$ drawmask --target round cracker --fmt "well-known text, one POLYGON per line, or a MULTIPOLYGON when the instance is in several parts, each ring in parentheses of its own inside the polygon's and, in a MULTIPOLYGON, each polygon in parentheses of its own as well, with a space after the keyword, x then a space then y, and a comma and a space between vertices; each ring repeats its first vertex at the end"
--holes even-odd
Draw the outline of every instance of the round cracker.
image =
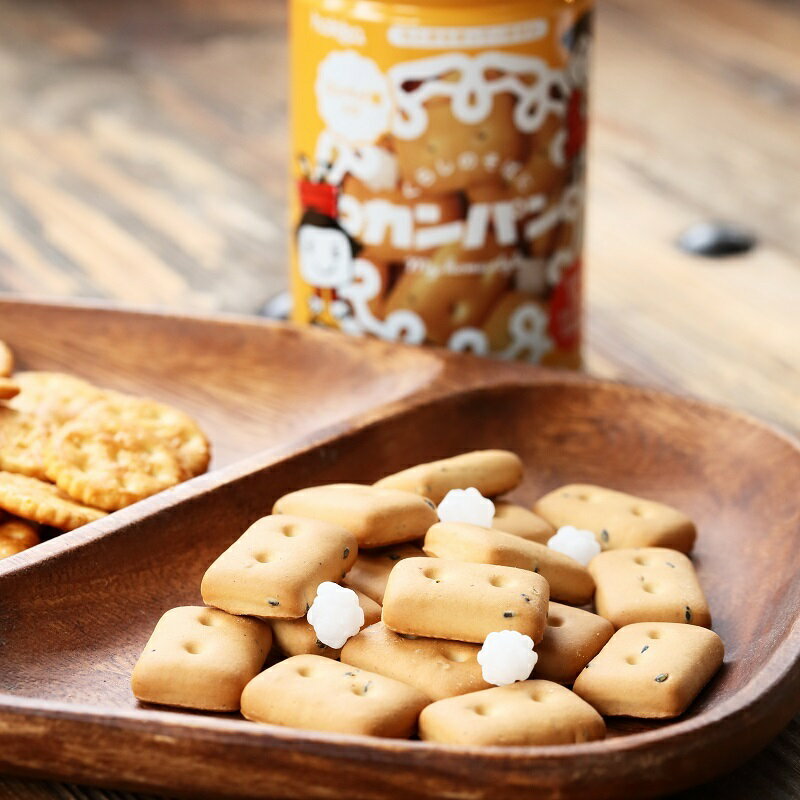
POLYGON ((0 522, 0 559, 17 554, 41 542, 38 531, 38 525, 21 519, 12 519, 5 522, 0 522))
POLYGON ((19 394, 20 390, 19 386, 15 381, 8 377, 0 376, 0 400, 7 400, 12 398, 19 394))
POLYGON ((0 339, 0 377, 11 377, 14 367, 14 358, 12 350, 6 342, 0 339))
POLYGON ((64 373, 41 371, 18 372, 14 377, 14 381, 19 385, 20 393, 9 402, 9 406, 21 412, 38 415, 57 425, 62 424, 72 419, 93 403, 103 398, 104 391, 81 379, 64 373))
POLYGON ((66 530, 72 530, 106 516, 105 512, 78 503, 53 485, 31 477, 0 471, 0 507, 11 513, 24 519, 66 530))
POLYGON ((9 407, 0 406, 0 469, 44 480, 46 476, 44 462, 46 447, 52 431, 52 426, 48 421, 33 414, 26 414, 9 407))
POLYGON ((153 401, 108 392, 104 399, 93 404, 53 434, 45 454, 46 475, 63 491, 83 503, 110 511, 122 508, 205 471, 209 461, 209 445, 203 433, 190 417, 182 412, 153 401))

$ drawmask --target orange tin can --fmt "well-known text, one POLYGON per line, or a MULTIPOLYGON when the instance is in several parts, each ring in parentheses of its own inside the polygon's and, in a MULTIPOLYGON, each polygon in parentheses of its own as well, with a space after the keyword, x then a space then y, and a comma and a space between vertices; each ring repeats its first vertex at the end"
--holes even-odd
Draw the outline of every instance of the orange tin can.
POLYGON ((292 186, 291 282, 294 321, 329 325, 353 334, 554 365, 579 366, 581 334, 581 287, 588 58, 591 40, 592 0, 514 0, 386 2, 379 0, 292 0, 291 31, 293 181, 292 186))

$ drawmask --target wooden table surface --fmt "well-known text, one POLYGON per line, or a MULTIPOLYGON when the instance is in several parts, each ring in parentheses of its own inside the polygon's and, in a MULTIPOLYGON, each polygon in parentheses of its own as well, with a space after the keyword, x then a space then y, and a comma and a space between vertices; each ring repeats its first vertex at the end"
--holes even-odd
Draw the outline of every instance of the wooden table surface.
MULTIPOLYGON (((93 296, 167 307, 255 312, 286 284, 286 73, 285 8, 283 0, 162 0, 157 4, 126 0, 0 0, 0 290, 54 296, 93 296)), ((794 0, 601 0, 595 65, 588 249, 588 370, 597 375, 641 381, 742 408, 797 433, 800 424, 800 6, 794 0), (701 259, 680 253, 673 241, 688 223, 716 217, 744 224, 756 232, 760 243, 750 254, 722 260, 701 259)), ((795 798, 800 796, 800 726, 797 719, 768 749, 731 775, 680 798, 795 798)), ((129 794, 48 783, 0 779, 0 798, 129 798, 129 794)))

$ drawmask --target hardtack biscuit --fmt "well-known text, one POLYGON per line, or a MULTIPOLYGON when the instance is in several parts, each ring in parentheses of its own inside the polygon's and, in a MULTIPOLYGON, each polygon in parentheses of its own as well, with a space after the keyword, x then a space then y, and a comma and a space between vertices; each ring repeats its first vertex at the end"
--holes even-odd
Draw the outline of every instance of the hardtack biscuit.
POLYGON ((424 552, 420 547, 410 544, 404 544, 383 549, 358 552, 358 557, 342 583, 347 586, 366 595, 382 606, 385 589, 389 575, 397 562, 405 558, 418 557, 424 556, 424 552))
MULTIPOLYGON (((313 627, 305 618, 293 619, 279 619, 275 618, 270 621, 276 644, 281 651, 287 656, 306 654, 314 654, 336 659, 340 656, 341 649, 335 649, 327 646, 318 640, 313 627)), ((359 604, 364 613, 364 627, 377 623, 381 616, 381 609, 380 605, 362 593, 356 591, 358 598, 359 604)))
POLYGON ((423 141, 418 139, 406 140, 395 137, 394 148, 399 159, 401 179, 419 188, 426 194, 437 194, 461 190, 484 182, 509 171, 510 167, 520 168, 527 155, 528 138, 514 123, 514 110, 517 100, 511 92, 495 95, 493 110, 482 122, 468 125, 454 116, 449 98, 433 98, 424 104, 428 117, 428 125, 423 141))
POLYGON ((394 632, 380 622, 365 628, 347 642, 342 651, 342 661, 364 669, 370 670, 413 686, 435 700, 488 688, 489 684, 483 680, 481 667, 476 660, 480 647, 476 644, 406 636, 394 632))
POLYGON ((234 711, 239 709, 240 697, 245 686, 261 669, 269 651, 272 636, 268 625, 258 620, 232 616, 220 610, 202 607, 179 607, 166 612, 157 624, 134 669, 132 676, 132 690, 137 699, 144 702, 210 711, 234 711))
POLYGON ((546 627, 543 640, 536 648, 538 659, 532 676, 564 684, 572 684, 577 676, 590 660, 594 658, 615 632, 610 622, 602 617, 584 610, 550 601, 546 627))
POLYGON ((14 356, 12 351, 8 344, 4 341, 0 339, 0 377, 11 377, 14 367, 14 356))
POLYGON ((499 746, 549 745, 581 743, 605 738, 604 720, 592 707, 568 689, 553 682, 541 680, 524 681, 437 701, 423 710, 419 720, 420 736, 423 740, 462 745, 499 746))
POLYGON ((37 526, 26 521, 18 519, 5 519, 3 516, 0 520, 0 559, 19 553, 39 543, 40 539, 37 526))
POLYGON ((105 516, 105 512, 76 502, 53 485, 31 477, 8 472, 0 472, 0 508, 24 519, 68 531, 97 520, 105 516))
POLYGON ((10 378, 0 375, 0 400, 7 400, 12 398, 19 394, 20 390, 19 384, 10 378))
POLYGON ((360 547, 368 548, 405 542, 421 538, 438 519, 435 507, 431 501, 410 492, 357 484, 329 484, 295 491, 278 499, 273 506, 273 514, 287 514, 324 520, 344 527, 356 536, 360 547))
POLYGON ((524 507, 505 501, 495 501, 495 513, 492 524, 494 529, 515 535, 527 540, 545 544, 555 533, 555 529, 546 521, 524 507))
POLYGON ((486 497, 492 497, 513 490, 522 481, 523 469, 522 460, 515 454, 505 450, 483 450, 469 452, 448 458, 418 465, 386 477, 376 482, 376 486, 399 489, 416 493, 428 498, 438 505, 450 489, 476 488, 486 497))
POLYGON ((507 289, 514 266, 514 248, 488 247, 478 251, 466 251, 459 245, 447 245, 436 251, 423 269, 406 269, 389 293, 385 306, 387 315, 393 311, 410 310, 419 316, 425 324, 427 341, 444 346, 456 330, 466 327, 479 327, 494 302, 507 289))
POLYGON ((107 392, 104 398, 86 407, 75 418, 58 429, 51 437, 45 452, 45 467, 48 478, 71 496, 83 502, 110 511, 119 509, 203 472, 207 468, 210 455, 208 442, 200 429, 189 416, 178 410, 154 401, 107 392))
POLYGON ((617 628, 633 623, 653 621, 685 623, 707 627, 711 625, 709 608, 692 563, 685 555, 675 550, 654 547, 612 550, 601 553, 592 560, 589 569, 596 583, 595 605, 598 613, 607 619, 617 628))
POLYGON ((545 629, 549 588, 546 580, 540 575, 516 568, 429 558, 411 558, 399 562, 392 571, 385 591, 382 622, 395 632, 442 639, 480 643, 493 631, 514 630, 529 636, 536 642, 541 641, 545 629))
POLYGON ((620 492, 588 484, 574 484, 564 486, 549 493, 535 503, 533 510, 557 528, 567 525, 594 531, 604 549, 658 546, 668 547, 684 552, 690 552, 696 536, 695 526, 684 513, 667 505, 620 492))
POLYGON ((285 660, 269 668, 256 677, 245 687, 241 700, 241 712, 248 720, 302 729, 386 737, 407 738, 414 732, 420 711, 430 702, 427 696, 415 688, 383 676, 315 655, 298 655, 285 660))
POLYGON ((325 581, 337 582, 342 579, 356 559, 358 548, 357 541, 352 533, 332 523, 286 515, 274 515, 259 519, 208 568, 202 580, 201 591, 204 602, 233 614, 295 619, 304 616, 314 600, 318 585, 325 581))
POLYGON ((683 713, 723 663, 724 648, 720 637, 712 631, 695 626, 661 622, 632 624, 618 630, 602 650, 579 675, 574 685, 574 691, 605 716, 627 716, 643 718, 670 718, 683 713))
POLYGON ((53 431, 52 423, 38 415, 19 411, 10 407, 0 406, 0 469, 43 480, 47 479, 44 467, 44 455, 53 431))
POLYGON ((546 546, 497 530, 491 530, 464 523, 437 523, 427 532, 423 545, 424 551, 430 556, 445 559, 518 568, 538 573, 548 581, 551 597, 575 605, 582 605, 590 601, 595 589, 594 582, 588 570, 575 560, 546 546))

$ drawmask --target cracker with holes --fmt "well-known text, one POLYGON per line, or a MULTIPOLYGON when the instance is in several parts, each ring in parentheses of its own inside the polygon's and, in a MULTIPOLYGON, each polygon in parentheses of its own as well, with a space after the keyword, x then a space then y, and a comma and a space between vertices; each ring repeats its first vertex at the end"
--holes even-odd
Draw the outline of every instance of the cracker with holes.
POLYGON ((604 715, 644 718, 673 718, 683 713, 722 665, 724 654, 723 642, 715 632, 696 626, 662 622, 632 624, 620 629, 578 677, 573 690, 604 715))
POLYGON ((285 495, 276 501, 273 507, 273 514, 287 514, 324 520, 342 526, 356 535, 360 548, 371 548, 407 542, 422 538, 429 527, 437 521, 436 509, 430 500, 409 492, 356 484, 332 484, 303 489, 285 495))
POLYGON ((609 621, 598 615, 587 611, 551 601, 549 605, 547 624, 542 642, 536 648, 538 658, 533 673, 533 677, 571 685, 588 662, 597 655, 614 633, 614 628, 609 621))
MULTIPOLYGON (((341 648, 333 648, 326 645, 319 640, 312 625, 304 618, 298 619, 274 619, 270 621, 276 644, 281 651, 287 656, 306 654, 314 654, 336 659, 340 656, 341 648)), ((381 606, 362 593, 356 592, 359 604, 364 614, 364 626, 372 625, 378 622, 381 616, 381 606)))
POLYGON ((495 512, 492 524, 494 529, 518 536, 524 539, 546 545, 548 541, 555 533, 555 529, 547 521, 522 506, 505 501, 496 501, 495 506, 495 512))
POLYGON ((29 521, 51 526, 67 531, 77 528, 106 516, 104 512, 77 502, 51 484, 34 478, 0 470, 0 508, 29 521))
POLYGON ((517 568, 430 558, 411 558, 399 562, 390 575, 384 598, 382 622, 397 633, 468 642, 482 643, 490 632, 503 630, 514 630, 531 637, 534 642, 541 641, 545 629, 549 591, 548 583, 541 575, 517 568))
POLYGON ((14 368, 14 356, 12 351, 8 344, 4 341, 0 339, 0 377, 9 377, 12 375, 14 368))
POLYGON ((605 722, 593 707, 565 687, 546 680, 528 680, 505 686, 500 686, 469 694, 437 701, 423 710, 419 721, 420 739, 449 744, 491 746, 553 745, 587 742, 605 738, 605 722))
POLYGON ((0 559, 22 552, 40 542, 38 526, 27 521, 13 518, 9 519, 1 518, 0 523, 0 559))
POLYGON ((430 556, 446 559, 519 568, 536 572, 546 579, 550 588, 550 596, 567 603, 582 605, 591 601, 595 588, 594 581, 587 569, 573 559, 536 542, 532 542, 498 530, 491 530, 464 523, 438 523, 430 528, 424 540, 423 549, 430 556))
POLYGON ((418 465, 386 477, 376 482, 376 486, 410 491, 428 498, 438 505, 450 490, 474 487, 485 497, 493 497, 511 491, 522 481, 523 467, 521 460, 516 454, 505 450, 484 450, 470 452, 449 458, 418 465))
POLYGON ((617 628, 637 622, 675 622, 710 627, 711 619, 708 605, 694 568, 688 557, 675 550, 653 547, 607 551, 592 559, 589 569, 596 582, 595 606, 598 613, 607 619, 617 628))
POLYGON ((368 596, 382 606, 386 586, 390 573, 397 562, 407 558, 425 556, 424 551, 416 545, 410 544, 403 544, 392 547, 359 552, 357 559, 343 581, 345 585, 368 596))
POLYGON ((366 627, 347 642, 342 651, 342 661, 349 664, 398 680, 415 687, 435 700, 485 689, 489 686, 483 679, 477 657, 480 647, 475 644, 428 638, 410 637, 398 634, 379 622, 366 627))
POLYGON ((272 635, 268 625, 258 620, 232 616, 220 610, 201 607, 179 607, 166 612, 157 624, 134 669, 132 676, 132 690, 138 700, 150 703, 219 712, 238 710, 243 689, 262 667, 270 648, 272 635))
POLYGON ((241 700, 241 713, 249 720, 301 729, 389 737, 407 738, 414 732, 420 711, 430 702, 428 696, 417 689, 387 677, 315 655, 297 655, 272 666, 253 679, 245 688, 241 700))
POLYGON ((594 532, 604 549, 659 546, 672 548, 687 553, 692 549, 696 535, 695 525, 684 513, 670 506, 617 491, 587 484, 573 484, 556 489, 538 500, 535 504, 533 510, 555 527, 572 526, 594 532))
POLYGON ((90 405, 54 433, 45 452, 46 475, 61 489, 77 500, 110 511, 117 510, 204 472, 208 465, 210 454, 208 441, 194 421, 181 411, 154 401, 107 392, 105 398, 90 405))
POLYGON ((274 515, 259 519, 208 568, 202 580, 201 591, 204 602, 233 614, 263 617, 296 619, 304 616, 314 600, 318 585, 325 581, 339 582, 357 558, 358 546, 355 536, 343 528, 328 522, 285 515, 274 515))

